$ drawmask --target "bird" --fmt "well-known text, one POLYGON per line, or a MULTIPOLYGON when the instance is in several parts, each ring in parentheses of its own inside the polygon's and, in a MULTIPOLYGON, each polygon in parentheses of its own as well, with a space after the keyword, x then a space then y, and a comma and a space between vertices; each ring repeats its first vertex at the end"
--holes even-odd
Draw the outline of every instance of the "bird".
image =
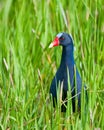
POLYGON ((53 41, 49 46, 49 48, 52 48, 56 46, 62 46, 62 50, 61 61, 58 69, 55 75, 52 80, 50 87, 49 93, 52 95, 53 102, 53 106, 54 108, 57 104, 57 98, 59 98, 57 94, 57 91, 60 86, 60 90, 62 90, 62 101, 64 102, 66 102, 61 104, 61 112, 66 112, 67 106, 67 94, 69 90, 69 84, 68 80, 70 81, 70 85, 72 104, 72 109, 74 113, 76 110, 75 106, 76 108, 75 101, 77 96, 77 102, 78 100, 77 106, 77 110, 81 110, 81 94, 82 84, 82 80, 75 63, 74 56, 74 48, 73 39, 71 35, 65 32, 61 32, 59 33, 58 33, 53 41))

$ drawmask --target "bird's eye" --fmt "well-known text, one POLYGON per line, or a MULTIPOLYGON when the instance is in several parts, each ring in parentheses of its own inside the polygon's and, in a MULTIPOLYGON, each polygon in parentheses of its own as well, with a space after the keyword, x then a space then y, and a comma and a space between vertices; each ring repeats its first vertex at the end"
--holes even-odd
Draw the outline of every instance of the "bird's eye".
POLYGON ((64 40, 64 39, 63 35, 61 38, 60 36, 60 40, 64 40))

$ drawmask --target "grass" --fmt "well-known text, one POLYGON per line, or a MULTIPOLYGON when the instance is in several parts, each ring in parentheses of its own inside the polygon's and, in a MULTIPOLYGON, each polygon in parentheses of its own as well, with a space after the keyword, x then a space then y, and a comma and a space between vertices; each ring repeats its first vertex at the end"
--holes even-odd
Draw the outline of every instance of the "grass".
MULTIPOLYGON (((104 1, 102 0, 98 1, 98 0, 91 1, 87 0, 76 0, 75 2, 72 0, 68 1, 62 0, 46 0, 48 1, 42 0, 33 0, 27 1, 23 0, 1 0, 0 3, 0 130, 12 130, 16 129, 25 130, 35 129, 37 130, 42 129, 46 129, 48 130, 53 129, 57 130, 58 129, 88 130, 92 129, 103 130, 104 128, 104 65, 103 67, 104 61, 104 18, 103 14, 104 10, 104 1), (88 88, 88 92, 89 100, 87 113, 84 112, 84 98, 82 98, 82 102, 81 119, 77 113, 73 114, 71 108, 71 99, 69 100, 67 112, 64 114, 60 112, 60 103, 54 112, 54 110, 52 106, 52 102, 49 97, 49 89, 51 81, 60 63, 61 47, 57 47, 50 50, 48 46, 58 32, 67 32, 72 34, 74 41, 74 45, 76 49, 74 53, 75 60, 79 71, 81 75, 83 80, 83 85, 85 82, 88 88)), ((70 93, 68 98, 70 99, 70 93)))

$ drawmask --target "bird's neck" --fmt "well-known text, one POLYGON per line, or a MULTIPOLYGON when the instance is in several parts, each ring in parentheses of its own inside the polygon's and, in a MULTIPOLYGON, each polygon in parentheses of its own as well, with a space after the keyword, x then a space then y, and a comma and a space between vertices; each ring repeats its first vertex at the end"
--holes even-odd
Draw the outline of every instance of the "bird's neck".
POLYGON ((67 45, 69 46, 63 47, 62 56, 61 62, 62 64, 66 64, 68 66, 74 66, 74 59, 73 50, 73 46, 71 45, 67 45))

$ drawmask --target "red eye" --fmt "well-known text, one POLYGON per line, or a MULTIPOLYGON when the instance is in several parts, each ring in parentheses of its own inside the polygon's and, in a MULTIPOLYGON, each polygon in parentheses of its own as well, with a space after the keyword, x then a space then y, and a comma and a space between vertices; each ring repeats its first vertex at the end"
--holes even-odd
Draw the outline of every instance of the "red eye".
POLYGON ((60 40, 64 40, 64 37, 60 37, 60 40))

